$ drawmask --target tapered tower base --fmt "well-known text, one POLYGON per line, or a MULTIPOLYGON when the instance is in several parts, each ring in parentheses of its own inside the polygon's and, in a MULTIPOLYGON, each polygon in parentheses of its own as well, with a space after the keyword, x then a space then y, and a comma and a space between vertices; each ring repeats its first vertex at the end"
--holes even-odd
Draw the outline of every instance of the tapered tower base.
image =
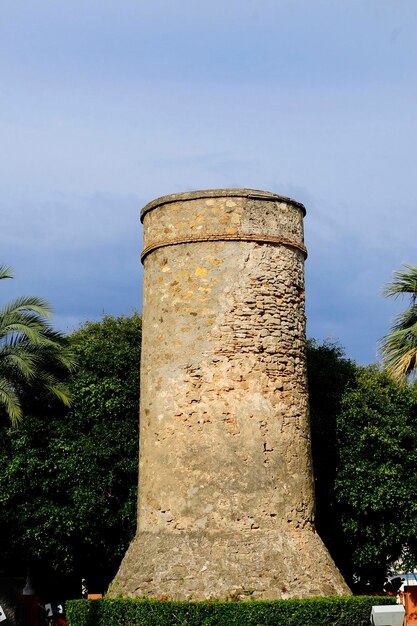
POLYGON ((149 532, 140 533, 132 543, 109 591, 110 595, 116 596, 203 600, 212 598, 221 599, 269 599, 341 595, 348 595, 350 591, 334 564, 317 533, 308 529, 289 528, 266 533, 256 530, 244 532, 239 535, 222 533, 208 534, 200 532, 191 532, 180 536, 169 533, 156 534, 149 532))

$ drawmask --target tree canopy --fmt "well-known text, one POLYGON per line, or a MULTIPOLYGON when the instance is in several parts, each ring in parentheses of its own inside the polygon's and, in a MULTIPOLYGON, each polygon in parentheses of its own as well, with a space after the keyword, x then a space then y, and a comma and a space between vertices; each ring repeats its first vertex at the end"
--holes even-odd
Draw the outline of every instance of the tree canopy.
POLYGON ((401 558, 404 567, 414 568, 417 564, 417 522, 415 496, 417 485, 417 476, 414 471, 417 461, 417 385, 393 379, 389 374, 375 367, 361 367, 346 359, 338 345, 309 342, 308 353, 313 461, 315 473, 317 509, 316 521, 318 530, 350 586, 360 585, 361 590, 381 589, 386 572, 401 558))
POLYGON ((362 581, 377 587, 390 567, 401 558, 403 567, 415 568, 417 564, 417 504, 415 500, 417 489, 417 393, 417 386, 394 380, 390 375, 375 368, 357 368, 355 384, 343 397, 337 425, 338 448, 340 460, 335 483, 335 497, 338 503, 341 524, 351 562, 351 574, 359 575, 362 581))
POLYGON ((136 313, 129 317, 105 317, 101 322, 87 323, 70 337, 70 344, 80 364, 67 381, 72 397, 72 404, 69 410, 57 404, 29 404, 19 429, 0 428, 0 548, 4 571, 24 572, 29 564, 40 589, 43 583, 50 587, 64 575, 67 593, 74 581, 79 594, 81 578, 85 578, 91 591, 103 591, 115 573, 135 529, 136 518, 138 435, 139 363, 141 331, 141 318, 136 313))
MULTIPOLYGON (((85 578, 91 591, 103 591, 111 580, 135 531, 138 457, 139 366, 141 331, 141 318, 136 313, 129 317, 104 317, 102 321, 88 323, 70 336, 69 343, 79 362, 79 368, 68 376, 67 385, 73 398, 70 410, 40 392, 21 396, 24 417, 18 429, 10 427, 5 420, 0 426, 0 549, 3 571, 25 572, 28 563, 39 580, 50 587, 64 575, 66 593, 79 594, 81 578, 85 578)), ((417 563, 417 533, 414 497, 417 485, 413 472, 417 459, 417 387, 377 369, 360 367, 345 357, 342 349, 335 344, 310 341, 307 348, 310 398, 313 460, 315 475, 317 504, 316 527, 349 584, 359 581, 364 589, 380 588, 386 571, 399 557, 411 566, 417 563)))
POLYGON ((339 444, 337 426, 343 397, 355 380, 356 366, 353 362, 345 357, 343 350, 338 344, 330 342, 319 343, 313 340, 308 340, 307 346, 308 380, 312 447, 316 500, 316 528, 340 568, 347 571, 343 564, 347 556, 343 534, 339 519, 338 504, 335 497, 335 484, 337 472, 340 466, 339 444))

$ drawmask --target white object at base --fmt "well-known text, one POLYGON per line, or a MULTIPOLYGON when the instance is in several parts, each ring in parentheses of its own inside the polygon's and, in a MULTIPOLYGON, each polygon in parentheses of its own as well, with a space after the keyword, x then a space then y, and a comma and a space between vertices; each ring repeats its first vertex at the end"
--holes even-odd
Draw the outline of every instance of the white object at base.
POLYGON ((22 595, 26 595, 30 596, 35 595, 35 591, 32 585, 29 575, 28 575, 26 579, 26 584, 24 588, 23 587, 22 595))
POLYGON ((404 607, 401 605, 377 605, 372 607, 370 620, 372 625, 377 626, 403 626, 405 613, 404 607))

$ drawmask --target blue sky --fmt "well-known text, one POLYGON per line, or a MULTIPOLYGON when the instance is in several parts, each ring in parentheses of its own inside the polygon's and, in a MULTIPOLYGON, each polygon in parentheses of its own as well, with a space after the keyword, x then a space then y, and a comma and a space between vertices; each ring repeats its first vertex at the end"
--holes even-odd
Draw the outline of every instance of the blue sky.
POLYGON ((416 234, 417 230, 417 1, 411 0, 216 0, 210 2, 154 0, 2 0, 0 11, 0 195, 1 261, 13 266, 17 280, 2 284, 2 301, 24 294, 44 295, 54 306, 54 324, 68 333, 85 320, 99 319, 103 313, 120 314, 141 308, 140 208, 150 200, 166 193, 221 187, 252 187, 291 196, 307 205, 305 230, 309 256, 306 265, 308 336, 337 339, 351 358, 365 364, 376 360, 377 342, 402 304, 383 301, 381 289, 403 262, 417 264, 416 234))

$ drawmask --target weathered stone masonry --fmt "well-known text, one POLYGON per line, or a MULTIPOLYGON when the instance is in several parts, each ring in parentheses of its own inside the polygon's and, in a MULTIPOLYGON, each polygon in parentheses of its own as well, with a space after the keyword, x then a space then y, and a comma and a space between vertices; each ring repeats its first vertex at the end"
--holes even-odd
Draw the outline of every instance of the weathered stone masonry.
POLYGON ((199 598, 232 596, 270 598, 350 593, 313 527, 314 497, 310 449, 305 354, 304 281, 303 204, 271 193, 241 189, 194 192, 163 197, 150 203, 142 210, 145 244, 143 255, 144 270, 143 337, 142 351, 138 530, 112 585, 112 593, 133 596, 199 598))

